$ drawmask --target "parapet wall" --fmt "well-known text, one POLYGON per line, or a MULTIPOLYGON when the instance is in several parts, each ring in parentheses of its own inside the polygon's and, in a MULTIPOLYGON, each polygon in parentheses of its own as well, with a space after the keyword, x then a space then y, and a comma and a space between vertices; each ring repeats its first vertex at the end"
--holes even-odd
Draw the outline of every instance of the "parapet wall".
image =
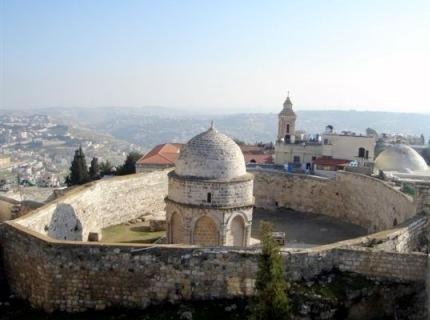
POLYGON ((407 220, 415 215, 417 211, 416 206, 412 198, 401 192, 396 190, 386 183, 378 179, 363 175, 344 172, 338 172, 336 178, 336 184, 346 210, 343 217, 349 221, 367 228, 371 232, 378 231, 390 228, 407 220))
MULTIPOLYGON (((379 180, 367 176, 339 171, 335 180, 317 177, 255 170, 254 191, 256 207, 272 208, 276 206, 290 208, 298 211, 318 213, 335 217, 364 227, 370 232, 380 231, 402 223, 416 214, 416 206, 411 198, 379 180)), ((104 227, 130 220, 139 216, 159 213, 163 214, 168 185, 167 173, 171 170, 165 170, 101 180, 79 187, 28 215, 14 221, 25 227, 56 239, 69 240, 87 240, 89 232, 98 232, 104 227)), ((242 192, 235 191, 236 195, 242 200, 242 192)), ((245 193, 248 198, 250 193, 245 193)), ((252 199, 248 199, 252 204, 252 199)))
MULTIPOLYGON (((257 250, 221 247, 213 248, 200 248, 188 246, 158 245, 159 246, 86 243, 54 240, 27 230, 12 221, 0 226, 0 242, 3 248, 5 273, 12 292, 21 298, 26 299, 36 308, 42 308, 47 311, 63 310, 73 312, 110 307, 143 308, 151 304, 191 300, 252 296, 258 267, 257 250)), ((288 280, 310 279, 324 271, 330 271, 335 268, 345 271, 354 272, 381 280, 401 282, 424 282, 427 265, 427 255, 418 253, 401 254, 390 252, 382 252, 369 248, 351 248, 335 246, 328 246, 319 248, 299 251, 282 251, 286 269, 284 274, 288 280)))
MULTIPOLYGON (((99 181, 80 187, 25 217, 0 225, 0 246, 5 277, 12 292, 21 298, 29 300, 33 306, 47 311, 64 310, 73 312, 110 307, 143 308, 150 304, 188 300, 241 297, 252 295, 258 266, 256 250, 229 247, 203 248, 188 246, 124 244, 109 244, 66 241, 62 240, 86 240, 88 233, 110 225, 120 223, 143 214, 154 214, 164 209, 164 199, 167 193, 167 170, 99 181)), ((305 250, 282 251, 285 267, 285 275, 288 280, 310 279, 322 272, 336 269, 353 272, 381 280, 415 282, 425 282, 428 259, 427 254, 406 252, 416 248, 419 236, 426 232, 427 216, 415 216, 416 209, 410 198, 378 180, 349 173, 339 173, 336 180, 297 175, 255 171, 254 193, 257 206, 271 208, 277 205, 302 211, 326 214, 361 225, 371 230, 389 229, 396 218, 399 225, 392 229, 368 236, 305 250)))
POLYGON ((364 227, 370 232, 380 231, 389 228, 398 223, 402 223, 416 214, 416 206, 411 198, 388 185, 384 182, 367 176, 345 172, 338 172, 335 180, 317 177, 276 172, 254 170, 253 173, 255 177, 254 184, 254 194, 257 207, 271 208, 284 207, 299 211, 325 214, 364 227))
POLYGON ((169 170, 104 179, 78 187, 30 214, 14 221, 19 224, 39 233, 56 239, 67 240, 87 240, 89 232, 100 232, 101 229, 110 225, 118 224, 143 215, 152 215, 163 211, 165 206, 164 199, 167 194, 167 174, 169 170))

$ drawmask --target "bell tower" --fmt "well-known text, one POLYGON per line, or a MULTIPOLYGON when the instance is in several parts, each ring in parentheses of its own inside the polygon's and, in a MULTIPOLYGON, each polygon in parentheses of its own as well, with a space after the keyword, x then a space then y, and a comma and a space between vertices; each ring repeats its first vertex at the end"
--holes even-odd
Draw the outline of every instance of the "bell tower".
POLYGON ((278 124, 278 141, 284 141, 284 143, 295 143, 295 123, 297 117, 292 107, 293 105, 291 101, 288 93, 287 97, 283 105, 283 110, 279 113, 278 118, 279 119, 278 124))

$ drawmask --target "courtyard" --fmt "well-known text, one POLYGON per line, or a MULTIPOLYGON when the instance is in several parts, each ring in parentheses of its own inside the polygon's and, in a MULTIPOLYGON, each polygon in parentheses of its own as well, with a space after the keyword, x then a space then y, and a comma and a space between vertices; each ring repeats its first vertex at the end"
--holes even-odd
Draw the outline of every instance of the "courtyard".
POLYGON ((357 237, 367 235, 366 229, 354 224, 344 222, 338 219, 324 215, 318 214, 300 212, 283 208, 279 208, 275 210, 269 210, 260 208, 256 208, 253 213, 252 238, 259 239, 260 221, 266 221, 271 223, 273 227, 273 231, 286 233, 286 247, 293 248, 305 248, 328 244, 357 237))
MULTIPOLYGON (((344 222, 338 219, 324 215, 299 212, 283 208, 279 208, 275 210, 269 210, 260 208, 256 208, 253 213, 252 238, 259 239, 260 221, 266 221, 272 224, 274 231, 285 232, 286 236, 286 247, 291 248, 306 248, 333 243, 339 241, 366 235, 367 233, 366 229, 353 224, 344 222)), ((121 224, 103 229, 102 242, 111 243, 153 243, 165 235, 166 231, 159 231, 153 232, 149 231, 147 221, 134 224, 121 224)))

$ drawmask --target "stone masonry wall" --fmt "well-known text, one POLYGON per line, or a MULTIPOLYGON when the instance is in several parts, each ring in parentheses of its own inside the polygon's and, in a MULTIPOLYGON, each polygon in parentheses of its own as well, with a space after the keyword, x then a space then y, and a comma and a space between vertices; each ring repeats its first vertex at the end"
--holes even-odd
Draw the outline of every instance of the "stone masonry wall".
POLYGON ((418 212, 423 212, 427 214, 430 214, 430 182, 428 183, 416 183, 415 186, 417 193, 417 203, 418 209, 417 207, 418 212))
POLYGON ((336 180, 310 176, 254 170, 253 173, 255 177, 254 182, 254 193, 256 206, 267 208, 284 207, 299 211, 324 214, 365 227, 370 232, 380 231, 391 227, 397 223, 401 223, 416 214, 416 207, 412 199, 406 195, 394 189, 382 181, 367 176, 345 172, 338 172, 336 180))
POLYGON ((255 170, 251 172, 254 174, 254 188, 255 206, 264 208, 273 209, 277 207, 284 207, 293 209, 299 211, 325 214, 337 216, 345 212, 340 194, 335 183, 327 179, 313 176, 264 171, 255 170))
MULTIPOLYGON (((54 240, 28 231, 12 221, 0 226, 0 241, 3 251, 3 258, 6 277, 12 292, 21 298, 29 300, 33 306, 47 311, 64 310, 73 312, 110 307, 144 308, 149 305, 168 301, 193 300, 217 298, 229 298, 253 295, 257 267, 257 251, 251 249, 219 248, 202 248, 159 245, 158 246, 81 243, 54 240)), ((427 265, 427 254, 403 254, 377 251, 369 248, 326 247, 297 251, 283 251, 286 269, 286 278, 292 280, 309 279, 323 272, 338 268, 344 271, 356 272, 370 277, 394 281, 423 282, 427 265)))
POLYGON ((345 172, 338 172, 336 178, 336 183, 341 194, 343 203, 346 209, 345 215, 350 222, 355 223, 367 228, 371 232, 377 231, 389 228, 403 222, 415 215, 417 210, 412 198, 401 192, 393 188, 381 180, 363 175, 345 172))
POLYGON ((164 199, 167 194, 167 174, 169 170, 165 170, 100 180, 84 185, 68 192, 63 196, 28 215, 14 221, 32 230, 56 239, 69 240, 87 240, 89 232, 99 232, 102 228, 129 220, 142 215, 153 215, 163 211, 165 206, 164 199))
POLYGON ((397 226, 392 229, 383 231, 375 234, 370 235, 366 238, 370 240, 369 245, 376 249, 386 251, 399 252, 403 253, 416 251, 425 246, 426 239, 428 220, 428 215, 418 215, 397 226))
POLYGON ((242 181, 216 182, 194 179, 185 179, 176 177, 172 174, 169 178, 169 199, 179 203, 195 205, 207 205, 217 207, 233 207, 249 205, 253 205, 253 183, 252 176, 242 181), (207 194, 211 192, 211 202, 207 203, 207 194))
POLYGON ((367 248, 357 248, 351 249, 339 248, 334 251, 336 251, 336 264, 341 271, 349 271, 376 278, 383 277, 388 277, 400 281, 408 280, 417 281, 425 281, 427 273, 427 254, 407 254, 388 252, 367 248))

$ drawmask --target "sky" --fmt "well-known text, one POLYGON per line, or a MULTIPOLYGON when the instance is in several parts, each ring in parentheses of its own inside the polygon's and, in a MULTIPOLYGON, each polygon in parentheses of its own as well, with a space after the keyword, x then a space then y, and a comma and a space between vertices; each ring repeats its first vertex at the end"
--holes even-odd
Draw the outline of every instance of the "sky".
POLYGON ((90 0, 0 0, 0 108, 131 106, 161 106, 199 112, 279 112, 288 91, 297 110, 317 109, 362 110, 430 113, 430 0, 298 0, 294 1, 280 0, 90 0))

